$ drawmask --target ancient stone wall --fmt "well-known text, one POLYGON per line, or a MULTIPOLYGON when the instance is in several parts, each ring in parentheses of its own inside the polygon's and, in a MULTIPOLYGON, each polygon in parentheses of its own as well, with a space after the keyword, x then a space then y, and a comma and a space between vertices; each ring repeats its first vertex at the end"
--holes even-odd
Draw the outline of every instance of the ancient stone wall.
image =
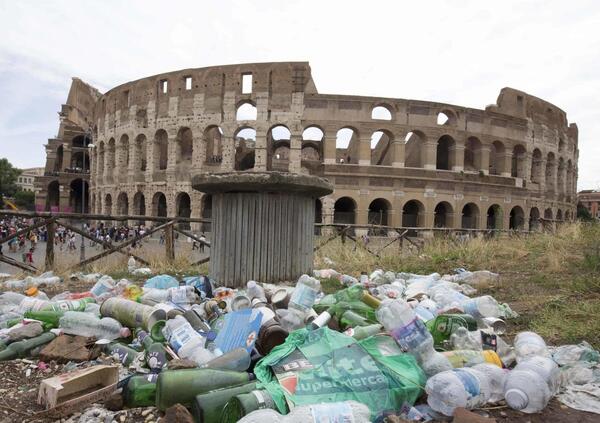
POLYGON ((191 189, 191 176, 201 172, 272 170, 309 173, 324 176, 335 184, 335 192, 316 203, 317 219, 325 223, 381 224, 398 227, 503 228, 535 229, 539 217, 559 220, 572 219, 575 213, 578 133, 576 125, 568 123, 565 112, 545 101, 510 88, 502 89, 496 103, 482 110, 441 103, 404 99, 318 94, 307 62, 246 64, 184 70, 148 77, 118 86, 96 99, 93 115, 94 147, 92 154, 91 201, 93 212, 210 217, 210 199, 191 189))

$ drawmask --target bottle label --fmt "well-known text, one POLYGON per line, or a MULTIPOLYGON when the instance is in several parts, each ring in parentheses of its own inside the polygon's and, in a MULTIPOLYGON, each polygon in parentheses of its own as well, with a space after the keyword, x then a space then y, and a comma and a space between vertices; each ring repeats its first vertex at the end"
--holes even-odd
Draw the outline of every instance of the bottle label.
POLYGON ((187 296, 187 291, 186 286, 181 286, 179 287, 174 287, 169 289, 170 293, 171 301, 176 304, 188 303, 187 296))
POLYGON ((354 421, 353 412, 351 406, 343 401, 338 403, 334 403, 311 405, 311 410, 313 419, 313 423, 353 423, 354 421))
POLYGON ((191 340, 196 333, 193 329, 189 324, 184 324, 180 326, 173 330, 170 337, 169 342, 177 353, 181 347, 191 340))
POLYGON ((454 374, 458 377, 466 391, 469 395, 472 398, 476 397, 480 395, 480 387, 479 380, 472 374, 462 369, 454 369, 454 374))
POLYGON ((390 334, 404 350, 409 351, 416 349, 420 345, 427 340, 430 335, 423 322, 416 316, 413 320, 406 325, 395 329, 390 332, 390 334))
POLYGON ((291 297, 290 302, 296 304, 301 307, 307 309, 311 308, 314 304, 318 291, 304 284, 299 284, 295 288, 291 297))

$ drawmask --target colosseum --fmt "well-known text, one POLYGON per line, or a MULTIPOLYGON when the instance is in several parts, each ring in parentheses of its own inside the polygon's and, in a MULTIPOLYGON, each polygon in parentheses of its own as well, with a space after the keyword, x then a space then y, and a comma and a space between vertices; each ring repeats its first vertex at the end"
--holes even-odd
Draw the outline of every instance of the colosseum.
POLYGON ((74 77, 66 104, 62 106, 58 136, 46 144, 47 158, 45 175, 38 179, 37 210, 80 211, 119 215, 211 217, 211 198, 190 188, 193 175, 204 172, 271 170, 308 173, 323 176, 335 185, 334 193, 315 202, 317 222, 385 225, 398 228, 511 229, 537 230, 541 220, 558 221, 574 219, 576 196, 578 145, 578 128, 567 120, 566 113, 553 104, 512 88, 502 88, 496 102, 482 110, 428 101, 318 93, 307 61, 232 65, 174 71, 122 84, 104 94, 74 77))

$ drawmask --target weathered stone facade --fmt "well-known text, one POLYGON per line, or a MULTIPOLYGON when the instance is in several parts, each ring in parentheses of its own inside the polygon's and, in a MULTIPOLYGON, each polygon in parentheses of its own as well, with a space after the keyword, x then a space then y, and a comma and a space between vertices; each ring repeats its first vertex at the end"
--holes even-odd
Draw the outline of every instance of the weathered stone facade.
MULTIPOLYGON (((572 220, 575 211, 578 147, 578 129, 557 106, 511 88, 502 89, 496 103, 482 110, 426 101, 324 94, 318 94, 307 62, 278 63, 246 64, 181 70, 125 83, 98 97, 86 118, 92 122, 94 145, 91 163, 91 210, 97 212, 115 214, 139 214, 210 217, 210 199, 191 189, 191 176, 201 172, 272 170, 303 172, 326 177, 335 185, 335 192, 316 203, 318 219, 325 223, 383 224, 396 227, 503 228, 536 228, 538 218, 572 220)), ((66 131, 61 138, 63 146, 70 142, 66 131)), ((53 148, 48 148, 48 163, 52 161, 53 148)), ((39 205, 49 203, 40 195, 39 205)))

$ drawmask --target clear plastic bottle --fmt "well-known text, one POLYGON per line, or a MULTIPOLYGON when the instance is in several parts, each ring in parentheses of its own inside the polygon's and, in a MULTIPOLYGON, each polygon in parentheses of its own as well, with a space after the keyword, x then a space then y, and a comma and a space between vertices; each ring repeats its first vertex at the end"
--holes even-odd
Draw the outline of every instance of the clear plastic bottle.
POLYGON ((128 258, 128 272, 131 273, 137 268, 137 264, 135 259, 133 256, 130 256, 129 260, 128 258))
POLYGON ((0 304, 8 304, 19 305, 26 296, 22 294, 15 292, 8 291, 0 295, 0 304))
POLYGON ((183 306, 200 302, 200 298, 196 292, 194 286, 178 286, 178 287, 167 288, 168 296, 168 300, 175 304, 183 306))
POLYGON ((376 316, 379 321, 402 348, 415 356, 417 360, 427 375, 431 376, 441 371, 452 369, 452 367, 448 360, 441 354, 435 351, 433 339, 423 322, 416 316, 412 308, 404 300, 385 300, 376 311, 376 316))
POLYGON ((489 402, 496 403, 504 399, 504 388, 506 377, 509 371, 492 364, 482 363, 471 367, 471 369, 476 370, 486 375, 490 388, 490 395, 489 402))
POLYGON ((425 390, 428 396, 427 401, 428 405, 434 410, 448 416, 453 416, 455 408, 461 407, 468 409, 479 407, 485 404, 489 401, 491 394, 491 388, 486 374, 471 368, 466 369, 456 369, 439 373, 429 378, 426 384, 425 390))
POLYGON ((551 357, 546 344, 542 337, 533 332, 519 332, 515 338, 513 343, 516 355, 516 359, 518 363, 527 358, 534 356, 551 357))
POLYGON ((131 334, 130 330, 122 325, 116 320, 109 317, 105 317, 101 319, 90 313, 71 311, 67 311, 59 320, 60 328, 67 334, 89 337, 94 337, 98 339, 104 339, 113 340, 118 338, 127 337, 131 334))
POLYGON ((462 305, 464 312, 471 315, 476 318, 495 317, 501 317, 501 310, 498 303, 493 297, 487 295, 483 296, 474 298, 465 301, 462 305))
POLYGON ((252 299, 257 298, 266 302, 266 298, 264 288, 255 281, 252 280, 247 282, 247 293, 248 297, 252 300, 252 299))
POLYGON ((321 289, 320 281, 305 274, 300 277, 292 294, 288 305, 288 309, 293 309, 298 311, 303 314, 307 313, 311 309, 315 302, 317 296, 321 289))
POLYGON ((341 422, 368 423, 371 421, 369 408, 364 404, 354 401, 344 401, 346 402, 316 404, 299 406, 294 407, 288 415, 282 415, 273 410, 269 409, 256 410, 239 420, 239 423, 261 423, 270 422, 293 423, 324 422, 341 422))
POLYGON ((559 372, 557 364, 550 358, 538 356, 533 356, 518 363, 516 367, 510 372, 506 378, 504 395, 507 403, 511 408, 527 413, 534 413, 543 410, 557 391, 559 372))

